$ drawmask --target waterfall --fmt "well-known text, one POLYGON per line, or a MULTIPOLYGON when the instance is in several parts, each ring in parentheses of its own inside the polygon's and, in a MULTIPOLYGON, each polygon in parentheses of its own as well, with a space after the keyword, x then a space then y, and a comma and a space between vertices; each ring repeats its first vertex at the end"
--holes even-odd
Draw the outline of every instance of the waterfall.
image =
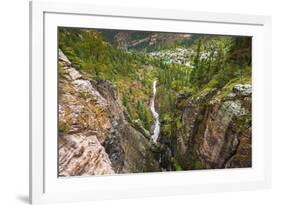
POLYGON ((155 102, 156 90, 156 86, 157 82, 155 79, 153 82, 153 96, 151 100, 151 104, 150 108, 154 119, 154 129, 152 137, 153 142, 155 142, 156 144, 160 131, 160 127, 159 116, 155 109, 155 102))

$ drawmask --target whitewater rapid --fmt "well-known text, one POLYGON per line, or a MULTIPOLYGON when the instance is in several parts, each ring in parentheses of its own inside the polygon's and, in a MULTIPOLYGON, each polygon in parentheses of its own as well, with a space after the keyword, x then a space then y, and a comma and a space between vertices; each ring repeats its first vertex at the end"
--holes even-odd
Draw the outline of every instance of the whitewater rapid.
POLYGON ((160 129, 159 114, 156 112, 155 107, 155 102, 156 90, 156 86, 157 82, 155 79, 153 82, 153 96, 151 100, 151 104, 150 108, 154 119, 154 129, 152 137, 151 135, 153 142, 155 142, 156 143, 160 133, 160 129))

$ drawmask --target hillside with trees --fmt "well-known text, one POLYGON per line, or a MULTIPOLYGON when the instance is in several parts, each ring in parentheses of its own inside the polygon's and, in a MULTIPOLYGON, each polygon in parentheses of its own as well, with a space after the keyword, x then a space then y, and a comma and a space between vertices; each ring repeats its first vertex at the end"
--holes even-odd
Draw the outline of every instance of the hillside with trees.
MULTIPOLYGON (((61 51, 61 57, 58 69, 59 77, 59 96, 60 106, 66 109, 67 99, 72 98, 73 102, 78 101, 87 109, 77 113, 79 120, 70 123, 66 118, 66 110, 59 116, 59 138, 63 138, 62 143, 76 136, 79 132, 79 138, 89 132, 102 132, 102 140, 98 140, 106 158, 109 173, 120 173, 185 170, 210 168, 251 167, 251 37, 187 34, 91 29, 59 28, 58 32, 59 36, 58 47, 61 51), (81 82, 75 82, 84 79, 94 92, 103 97, 105 102, 98 104, 97 108, 90 103, 92 97, 73 85, 81 82), (109 124, 107 129, 101 128, 103 124, 83 126, 91 121, 90 112, 96 115, 95 119, 109 124), (160 132, 156 142, 150 139, 155 131, 156 121, 159 121, 160 132), (79 79, 71 79, 72 68, 80 75, 79 79), (137 161, 143 161, 144 165, 140 169, 133 165, 137 161), (151 110, 152 100, 156 110, 159 118, 155 116, 151 110), (153 81, 157 82, 156 93, 153 93, 153 81), (69 92, 76 96, 75 101, 72 96, 64 97, 69 92), (74 126, 83 127, 73 133, 74 126), (117 110, 118 115, 110 113, 117 110)), ((75 175, 83 175, 84 172, 72 174, 64 171, 62 176, 75 175)), ((62 153, 71 152, 70 148, 64 148, 62 153)), ((61 170, 67 169, 61 162, 61 170)), ((73 110, 68 110, 70 116, 73 110)))

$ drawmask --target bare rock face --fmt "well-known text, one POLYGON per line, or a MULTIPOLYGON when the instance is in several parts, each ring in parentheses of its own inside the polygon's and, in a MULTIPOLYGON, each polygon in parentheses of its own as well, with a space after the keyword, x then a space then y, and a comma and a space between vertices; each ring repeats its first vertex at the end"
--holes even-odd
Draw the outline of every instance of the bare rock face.
POLYGON ((127 173, 153 171, 160 171, 159 163, 155 154, 153 144, 143 134, 135 129, 127 120, 124 114, 124 109, 118 97, 116 86, 109 81, 105 80, 94 81, 89 79, 82 73, 75 69, 60 49, 59 54, 59 151, 59 176, 104 175, 118 173, 127 173))
POLYGON ((100 143, 95 135, 88 136, 83 134, 75 134, 71 135, 64 135, 59 138, 60 142, 59 153, 59 160, 60 164, 59 171, 60 176, 76 176, 99 175, 114 174, 109 158, 104 148, 100 143))
MULTIPOLYGON (((250 133, 245 130, 241 130, 239 126, 239 119, 243 117, 246 113, 245 109, 241 105, 240 101, 226 101, 221 104, 217 103, 213 105, 210 105, 206 111, 203 123, 201 125, 197 134, 197 139, 199 156, 204 162, 207 168, 224 168, 229 159, 234 156, 236 152, 241 155, 241 153, 237 152, 242 137, 241 132, 248 133, 245 137, 250 138, 250 133)), ((248 166, 245 163, 243 167, 248 166)), ((243 160, 241 158, 239 161, 243 160)))
POLYGON ((195 131, 196 131, 197 127, 198 119, 202 111, 199 105, 192 101, 188 101, 190 102, 187 102, 187 106, 180 112, 182 117, 182 122, 184 126, 180 129, 177 130, 176 140, 175 144, 176 144, 175 152, 175 156, 177 160, 181 165, 184 169, 189 169, 188 164, 188 160, 190 160, 186 157, 190 154, 188 152, 190 147, 194 146, 194 140, 192 139, 195 131))
POLYGON ((152 142, 150 137, 149 139, 141 129, 137 129, 134 124, 129 123, 127 118, 125 114, 126 113, 117 95, 116 86, 110 82, 106 80, 101 80, 97 82, 95 86, 97 89, 106 100, 109 106, 107 106, 109 115, 110 115, 111 127, 104 143, 103 144, 105 149, 108 154, 113 166, 115 173, 126 173, 149 172, 160 171, 160 167, 159 163, 157 159, 157 154, 152 142))
POLYGON ((182 168, 186 170, 193 169, 199 169, 203 168, 201 165, 197 166, 200 163, 196 162, 195 155, 198 155, 195 152, 197 148, 195 136, 204 118, 206 107, 205 101, 216 93, 216 89, 212 89, 205 92, 202 92, 200 96, 193 97, 187 93, 183 94, 181 92, 177 97, 177 102, 176 102, 178 110, 176 114, 180 120, 182 126, 179 128, 177 130, 174 143, 175 148, 174 149, 175 158, 182 168), (194 164, 197 164, 196 167, 194 164))
POLYGON ((220 97, 221 93, 214 91, 208 91, 200 96, 190 98, 185 101, 182 110, 180 112, 183 126, 178 132, 176 143, 177 148, 175 157, 182 167, 188 169, 190 160, 190 150, 194 146, 194 150, 205 168, 224 168, 247 167, 251 167, 251 93, 251 85, 247 84, 238 84, 233 86, 233 90, 224 97, 220 97))
POLYGON ((59 81, 59 176, 101 175, 114 173, 109 157, 101 143, 103 143, 111 126, 109 117, 106 110, 107 105, 106 101, 92 86, 89 80, 83 79, 81 74, 75 68, 71 67, 71 64, 65 55, 60 50, 59 55, 60 76, 59 81))
POLYGON ((60 63, 63 74, 59 81, 59 125, 61 134, 71 134, 85 132, 90 132, 95 133, 97 137, 101 143, 105 140, 108 130, 111 126, 109 117, 107 111, 107 104, 105 99, 94 89, 89 81, 80 77, 82 77, 80 73, 72 67, 62 67, 64 61, 60 63))

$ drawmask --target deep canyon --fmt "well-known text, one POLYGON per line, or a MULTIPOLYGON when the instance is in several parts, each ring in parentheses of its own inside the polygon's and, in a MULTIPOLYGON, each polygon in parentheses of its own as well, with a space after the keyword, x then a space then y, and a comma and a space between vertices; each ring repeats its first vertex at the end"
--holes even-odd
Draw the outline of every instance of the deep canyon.
MULTIPOLYGON (((219 53, 214 51, 213 53, 203 52, 201 56, 197 56, 198 48, 202 50, 200 43, 194 43, 192 50, 188 50, 191 44, 186 48, 167 49, 166 47, 159 49, 159 45, 178 45, 178 42, 191 42, 191 35, 168 35, 153 33, 145 36, 140 34, 119 32, 112 32, 107 34, 117 49, 115 60, 132 55, 128 69, 135 66, 142 69, 135 71, 119 71, 117 65, 115 73, 105 73, 107 67, 101 63, 88 65, 82 59, 87 59, 81 50, 74 55, 75 51, 71 51, 66 43, 61 45, 58 52, 59 125, 58 146, 59 163, 58 176, 85 176, 170 171, 183 171, 205 169, 239 168, 252 166, 252 137, 251 124, 252 102, 252 90, 251 81, 247 78, 239 76, 241 72, 237 67, 238 74, 226 80, 220 85, 214 83, 211 78, 204 84, 193 87, 207 77, 194 72, 200 60, 202 68, 211 70, 213 65, 214 69, 221 65, 223 70, 230 66, 216 60, 225 58, 219 53), (167 73, 163 78, 162 65, 167 73), (151 49, 147 51, 143 54, 143 47, 151 49), (132 54, 131 48, 136 48, 137 52, 132 54), (81 60, 76 58, 81 54, 81 60)), ((87 42, 90 31, 80 31, 75 35, 76 41, 87 42)), ((96 39, 92 48, 107 46, 105 42, 98 43, 96 39)), ((90 56, 96 55, 99 60, 101 56, 100 52, 90 56)), ((91 48, 86 46, 85 50, 91 53, 91 48)), ((106 66, 110 68, 116 66, 112 63, 106 66)), ((96 31, 89 39, 96 38, 96 31)), ((216 75, 221 78, 219 69, 216 75)), ((101 62, 107 61, 103 57, 101 62)), ((69 35, 68 31, 62 34, 69 35)), ((121 64, 125 68, 127 64, 121 64)))

